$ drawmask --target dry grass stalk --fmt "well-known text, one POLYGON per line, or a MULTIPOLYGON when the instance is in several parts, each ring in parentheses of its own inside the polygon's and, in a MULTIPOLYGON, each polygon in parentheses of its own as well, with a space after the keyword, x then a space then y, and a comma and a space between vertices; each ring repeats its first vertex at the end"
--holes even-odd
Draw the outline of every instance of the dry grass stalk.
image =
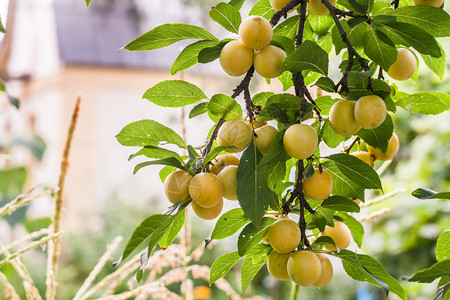
POLYGON ((16 300, 20 300, 20 298, 15 289, 9 282, 6 276, 1 272, 0 273, 0 281, 4 288, 3 291, 3 295, 4 299, 16 300))
MULTIPOLYGON (((9 251, 13 248, 21 244, 34 239, 40 237, 44 235, 48 235, 49 231, 49 229, 47 228, 45 228, 38 231, 35 231, 27 235, 20 239, 14 241, 9 245, 3 247, 8 251, 9 251)), ((0 250, 0 254, 1 253, 4 251, 0 250)))
MULTIPOLYGON (((62 217, 62 213, 64 205, 63 197, 64 193, 64 184, 69 165, 69 154, 77 120, 80 106, 81 97, 78 96, 73 112, 72 117, 67 136, 62 158, 61 165, 60 175, 58 183, 59 190, 55 195, 55 207, 53 219, 53 233, 56 233, 60 231, 60 224, 62 217)), ((48 260, 46 284, 47 285, 46 296, 46 300, 54 300, 56 295, 56 277, 59 257, 61 252, 60 237, 58 236, 49 242, 48 254, 49 258, 48 260)))
POLYGON ((32 195, 36 188, 37 188, 41 185, 37 185, 33 187, 28 191, 20 195, 0 208, 0 217, 7 214, 10 214, 19 208, 24 206, 26 205, 33 200, 48 195, 57 191, 57 189, 48 189, 41 193, 36 194, 32 195))
POLYGON ((367 207, 380 202, 384 201, 397 195, 405 192, 405 189, 401 188, 400 188, 393 191, 377 197, 375 198, 360 204, 361 207, 367 207))
POLYGON ((133 290, 121 293, 121 294, 107 296, 99 298, 98 300, 123 300, 132 298, 138 296, 142 294, 152 295, 152 298, 156 299, 177 300, 182 300, 183 298, 172 292, 167 289, 167 288, 156 285, 153 283, 149 283, 140 286, 133 290))
POLYGON ((378 217, 388 214, 390 211, 390 209, 388 208, 384 208, 380 210, 379 210, 368 215, 364 216, 359 219, 360 222, 367 221, 371 221, 377 218, 378 217))

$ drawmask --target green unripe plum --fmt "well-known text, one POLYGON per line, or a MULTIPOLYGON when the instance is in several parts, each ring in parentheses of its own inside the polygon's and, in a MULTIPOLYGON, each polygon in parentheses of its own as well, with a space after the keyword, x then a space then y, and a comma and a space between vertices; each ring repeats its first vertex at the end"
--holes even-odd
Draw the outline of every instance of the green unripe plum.
POLYGON ((354 111, 356 103, 356 101, 344 100, 344 99, 338 101, 334 103, 330 110, 329 119, 330 124, 333 130, 337 133, 344 136, 350 136, 358 132, 361 127, 357 122, 354 115, 354 111))
POLYGON ((301 233, 297 223, 292 220, 288 219, 279 219, 271 225, 268 231, 268 239, 270 244, 274 250, 280 253, 289 253, 295 250, 300 242, 301 233))
POLYGON ((265 78, 274 78, 279 76, 283 73, 279 70, 283 61, 287 56, 284 50, 275 46, 269 45, 264 48, 260 50, 255 54, 253 63, 256 71, 259 75, 265 78))
POLYGON ((242 42, 248 47, 252 49, 261 49, 265 47, 269 44, 272 39, 273 34, 273 30, 271 24, 264 18, 260 16, 250 16, 240 23, 239 30, 239 36, 242 42))
POLYGON ((386 152, 382 152, 379 148, 375 148, 369 145, 367 147, 370 154, 376 158, 374 159, 382 160, 384 161, 392 159, 398 153, 399 147, 399 141, 398 137, 394 132, 388 143, 388 146, 386 152))
POLYGON ((309 179, 304 180, 302 184, 305 195, 314 200, 323 200, 329 197, 332 191, 333 187, 333 183, 331 175, 325 170, 322 170, 322 174, 318 168, 316 168, 313 175, 309 179))
POLYGON ((210 220, 214 219, 218 216, 219 216, 223 208, 223 201, 222 199, 219 203, 214 206, 210 208, 205 208, 199 205, 195 202, 193 200, 192 205, 192 207, 196 215, 201 218, 205 220, 210 220))
POLYGON ((255 130, 256 137, 254 142, 259 151, 264 155, 265 155, 270 147, 273 143, 275 139, 278 132, 277 129, 272 126, 268 125, 265 125, 255 130))
POLYGON ((333 275, 333 269, 332 265, 330 261, 325 255, 317 253, 316 255, 317 255, 320 261, 321 265, 321 274, 319 280, 314 283, 313 286, 319 288, 323 287, 328 284, 331 280, 333 275))
POLYGON ((406 49, 400 48, 402 49, 398 49, 398 56, 396 62, 390 66, 388 72, 389 76, 396 80, 403 81, 408 79, 412 77, 416 71, 417 65, 416 59, 413 53, 406 49))
MULTIPOLYGON (((307 5, 308 9, 311 13, 319 16, 323 16, 329 14, 329 10, 327 8, 322 2, 321 0, 308 0, 308 4, 307 5)), ((336 0, 331 0, 329 1, 334 7, 336 4, 336 0)))
POLYGON ((445 0, 413 0, 413 3, 416 5, 426 5, 433 6, 439 8, 443 5, 444 1, 445 0))
POLYGON ((288 259, 287 268, 290 279, 297 284, 301 286, 307 287, 312 285, 320 279, 321 271, 321 263, 319 257, 315 253, 308 251, 298 251, 291 254, 290 258, 288 259))
POLYGON ((191 181, 192 177, 189 173, 183 170, 177 170, 169 175, 166 179, 164 183, 164 191, 166 196, 170 202, 174 204, 184 200, 189 197, 189 185, 191 181))
POLYGON ((240 161, 237 157, 231 154, 223 154, 211 161, 211 165, 209 167, 209 172, 214 173, 212 174, 218 175, 223 168, 230 165, 234 165, 238 166, 240 161))
POLYGON ((287 129, 283 137, 283 145, 286 152, 292 157, 299 159, 305 159, 313 155, 317 147, 318 143, 318 136, 315 130, 310 125, 302 124, 294 124, 287 129))
MULTIPOLYGON (((332 227, 326 226, 324 232, 323 230, 322 236, 326 236, 331 237, 334 241, 336 245, 340 250, 345 249, 348 247, 351 241, 351 233, 347 226, 344 223, 337 221, 334 222, 334 227, 332 227)), ((327 250, 331 251, 335 251, 337 250, 335 246, 330 244, 325 244, 324 246, 327 250)))
POLYGON ((191 181, 189 185, 189 193, 193 201, 198 205, 205 208, 210 208, 215 206, 222 200, 223 196, 223 185, 219 178, 215 175, 211 173, 199 173, 194 176, 191 181))
POLYGON ((225 122, 220 128, 218 132, 217 141, 220 146, 234 146, 237 148, 229 148, 224 151, 233 153, 240 152, 247 148, 250 144, 253 138, 253 133, 251 128, 249 124, 242 120, 238 119, 233 119, 225 122))
POLYGON ((226 44, 222 49, 220 55, 220 63, 224 71, 231 76, 240 76, 246 73, 250 68, 252 66, 254 53, 253 54, 253 50, 244 45, 241 41, 235 40, 226 44))
POLYGON ((226 166, 218 175, 218 177, 222 183, 223 185, 223 197, 230 200, 237 200, 236 188, 237 186, 237 172, 238 166, 234 165, 229 165, 231 166, 226 166))
POLYGON ((384 122, 387 114, 387 108, 385 103, 382 98, 376 95, 370 95, 368 96, 364 96, 358 99, 355 106, 354 113, 355 118, 358 123, 362 128, 367 129, 373 129, 377 127, 384 122))
POLYGON ((286 280, 290 279, 287 270, 287 263, 291 253, 279 253, 274 250, 275 251, 272 251, 268 258, 267 265, 269 273, 274 277, 280 280, 286 280))
POLYGON ((368 164, 372 167, 374 167, 374 163, 375 159, 369 152, 363 151, 357 151, 359 152, 354 152, 350 154, 352 155, 363 161, 368 164))

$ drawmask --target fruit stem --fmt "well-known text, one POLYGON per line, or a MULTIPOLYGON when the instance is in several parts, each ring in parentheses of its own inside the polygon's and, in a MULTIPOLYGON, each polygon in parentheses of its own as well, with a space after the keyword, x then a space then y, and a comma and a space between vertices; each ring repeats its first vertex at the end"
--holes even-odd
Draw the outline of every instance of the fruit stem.
POLYGON ((298 291, 299 289, 299 285, 295 284, 297 283, 292 282, 290 296, 290 298, 288 299, 292 300, 296 300, 297 298, 298 291))
POLYGON ((345 153, 348 154, 349 154, 354 145, 358 142, 359 144, 360 138, 361 137, 356 137, 353 141, 351 145, 344 150, 345 153))

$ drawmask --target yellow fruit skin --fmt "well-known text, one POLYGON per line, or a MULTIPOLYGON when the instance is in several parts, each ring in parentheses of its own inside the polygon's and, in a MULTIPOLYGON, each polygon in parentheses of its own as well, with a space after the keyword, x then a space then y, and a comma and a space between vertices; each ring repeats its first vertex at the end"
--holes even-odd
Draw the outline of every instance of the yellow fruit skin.
POLYGON ((252 49, 261 49, 267 46, 271 40, 273 35, 273 30, 271 24, 264 18, 260 16, 250 16, 241 23, 239 27, 239 36, 242 42, 248 47, 252 49))
POLYGON ((372 167, 374 167, 374 163, 375 159, 370 153, 363 151, 357 151, 350 154, 352 155, 363 161, 368 164, 372 167))
POLYGON ((222 200, 223 196, 223 187, 222 183, 219 178, 215 175, 211 173, 199 173, 193 177, 189 185, 189 193, 193 201, 198 205, 205 208, 210 208, 215 206, 222 200))
POLYGON ((205 220, 210 220, 214 219, 218 216, 219 216, 223 208, 223 200, 219 200, 221 201, 216 205, 210 208, 205 208, 201 206, 199 206, 196 202, 192 201, 192 207, 196 215, 201 218, 205 220))
POLYGON ((237 40, 228 42, 222 49, 220 55, 220 63, 223 69, 228 75, 233 76, 240 76, 246 73, 250 68, 252 66, 254 53, 253 54, 253 50, 245 46, 242 42, 237 40))
POLYGON ((297 223, 292 220, 288 219, 279 219, 270 226, 268 233, 268 239, 270 244, 274 250, 280 253, 289 253, 296 249, 300 241, 301 234, 297 223))
POLYGON ((184 200, 189 197, 189 186, 192 176, 188 172, 181 170, 177 170, 169 175, 166 179, 164 183, 164 191, 169 201, 174 204, 184 200))
POLYGON ((268 258, 267 265, 269 273, 274 277, 280 280, 286 280, 290 279, 287 270, 287 262, 291 254, 289 253, 279 253, 274 250, 275 251, 272 251, 268 258))
POLYGON ((283 143, 285 151, 292 157, 299 159, 305 159, 313 155, 317 147, 318 143, 318 136, 315 130, 311 126, 304 124, 294 124, 287 129, 283 137, 283 143))
POLYGON ((333 104, 330 111, 329 118, 330 124, 333 130, 337 133, 344 136, 350 136, 356 133, 361 127, 357 122, 354 116, 354 110, 356 103, 355 101, 345 100, 340 100, 333 104))
POLYGON ((231 148, 224 150, 232 153, 240 152, 247 148, 251 142, 253 137, 253 133, 251 128, 249 124, 242 120, 238 119, 227 120, 220 128, 217 137, 217 141, 220 146, 234 146, 237 148, 231 148))
POLYGON ((355 106, 354 115, 356 120, 361 127, 367 129, 373 129, 377 127, 384 122, 387 114, 387 110, 386 105, 382 98, 373 94, 368 96, 364 96, 358 99, 355 106))
MULTIPOLYGON (((273 9, 277 11, 279 11, 280 10, 290 2, 290 0, 270 0, 270 3, 273 9)), ((292 12, 297 8, 294 8, 290 10, 287 12, 292 12)))
POLYGON ((237 186, 237 176, 236 178, 238 166, 232 165, 228 166, 227 166, 218 174, 218 178, 222 181, 224 191, 223 192, 223 197, 230 200, 237 200, 236 188, 237 186))
POLYGON ((235 156, 231 154, 224 154, 220 156, 211 161, 211 165, 209 167, 209 172, 214 173, 212 174, 218 175, 221 170, 227 166, 232 165, 236 165, 238 167, 240 159, 235 156))
POLYGON ((317 253, 316 255, 317 255, 320 261, 321 265, 321 274, 319 280, 314 283, 313 286, 320 288, 325 286, 326 285, 331 281, 333 274, 333 269, 332 265, 330 261, 325 255, 317 253))
POLYGON ((261 127, 265 125, 267 125, 267 121, 264 121, 254 120, 248 125, 252 126, 253 129, 256 129, 261 127))
POLYGON ((321 271, 321 263, 319 257, 315 253, 308 251, 298 251, 291 254, 287 264, 288 274, 292 281, 299 285, 304 287, 312 285, 320 279, 321 271))
POLYGON ((259 151, 264 155, 265 155, 274 141, 278 132, 277 129, 272 126, 268 125, 265 125, 255 130, 256 137, 254 142, 259 151))
MULTIPOLYGON (((334 222, 334 227, 332 227, 326 226, 324 232, 323 230, 322 236, 326 236, 331 237, 334 241, 336 245, 340 250, 344 249, 348 247, 351 241, 351 233, 347 226, 344 223, 337 221, 334 222)), ((324 245, 324 248, 330 251, 336 251, 337 249, 333 245, 328 244, 324 245)))
POLYGON ((259 75, 265 78, 274 78, 279 76, 283 73, 279 70, 283 61, 287 56, 284 50, 275 46, 269 45, 264 48, 260 50, 255 54, 253 63, 256 71, 259 75))
POLYGON ((408 79, 412 77, 416 71, 417 65, 416 59, 413 53, 406 49, 400 48, 402 49, 398 49, 398 56, 396 62, 390 66, 388 72, 389 76, 396 80, 403 81, 408 79))
POLYGON ((413 3, 416 5, 428 5, 433 6, 439 8, 441 7, 444 2, 444 0, 413 0, 413 3))
MULTIPOLYGON (((329 10, 327 8, 321 1, 322 0, 309 0, 307 5, 308 9, 311 13, 316 15, 323 16, 329 14, 329 10)), ((331 0, 329 1, 334 7, 336 4, 336 0, 331 0)))
POLYGON ((316 168, 313 175, 309 179, 304 180, 302 184, 304 193, 310 198, 314 200, 323 200, 329 197, 332 191, 333 185, 332 178, 330 174, 326 170, 322 170, 322 173, 320 173, 320 169, 316 168))
POLYGON ((384 161, 389 160, 395 157, 398 152, 399 148, 399 141, 398 137, 394 132, 391 138, 390 138, 386 152, 384 153, 379 149, 373 147, 369 145, 367 146, 369 153, 375 157, 375 159, 382 160, 384 161))

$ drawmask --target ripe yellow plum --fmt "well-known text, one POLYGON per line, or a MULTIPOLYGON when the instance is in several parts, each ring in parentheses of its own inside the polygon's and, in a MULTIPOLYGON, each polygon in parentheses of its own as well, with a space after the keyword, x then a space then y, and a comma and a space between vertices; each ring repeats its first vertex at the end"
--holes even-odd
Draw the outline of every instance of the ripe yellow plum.
POLYGON ((191 181, 189 185, 189 193, 193 201, 200 206, 206 208, 210 208, 215 206, 222 200, 223 196, 223 185, 219 178, 215 175, 211 173, 199 173, 194 176, 191 181))
POLYGON ((220 63, 224 71, 231 76, 240 76, 246 73, 250 68, 252 66, 254 53, 253 54, 253 50, 244 45, 241 41, 235 40, 226 44, 222 49, 220 55, 220 63))
MULTIPOLYGON (((307 6, 309 11, 313 14, 321 16, 327 15, 329 12, 329 11, 325 5, 323 4, 321 0, 309 0, 307 6)), ((331 0, 329 1, 334 7, 336 4, 336 0, 331 0)))
POLYGON ((314 283, 313 286, 320 288, 325 286, 326 285, 331 281, 333 274, 333 269, 332 265, 330 261, 325 255, 317 253, 316 255, 317 255, 320 261, 321 265, 321 274, 319 280, 314 283))
POLYGON ((416 70, 417 66, 416 58, 412 52, 406 49, 400 48, 402 49, 398 49, 398 56, 396 62, 390 66, 387 72, 391 78, 401 81, 407 80, 413 76, 416 70))
POLYGON ((413 3, 416 5, 428 5, 433 6, 438 8, 441 7, 444 2, 444 0, 413 0, 413 3))
POLYGON ((240 24, 239 29, 239 36, 242 42, 248 47, 252 49, 261 49, 267 46, 271 40, 273 35, 273 30, 271 24, 264 18, 260 16, 249 16, 240 24))
POLYGON ((255 144, 258 149, 263 155, 266 154, 268 150, 273 143, 275 139, 278 132, 277 129, 272 126, 269 125, 265 125, 255 130, 256 137, 255 140, 255 144))
POLYGON ((287 129, 283 137, 283 145, 286 152, 292 157, 299 159, 305 159, 313 155, 317 147, 318 143, 318 136, 315 130, 310 125, 302 124, 294 124, 287 129))
MULTIPOLYGON (((290 0, 270 0, 270 3, 273 9, 277 11, 279 11, 280 10, 290 2, 290 0)), ((291 12, 295 10, 296 8, 296 7, 292 9, 287 12, 291 12)))
POLYGON ((289 275, 287 271, 287 263, 291 253, 278 253, 277 251, 273 250, 269 256, 268 258, 267 265, 269 273, 274 277, 280 280, 287 280, 289 279, 289 275))
POLYGON ((300 242, 301 233, 297 223, 292 220, 288 219, 279 219, 271 225, 268 231, 268 239, 270 244, 274 250, 280 253, 289 253, 295 250, 300 242))
POLYGON ((260 75, 265 78, 274 78, 279 76, 283 73, 279 70, 283 61, 287 56, 284 50, 276 46, 268 45, 262 49, 257 52, 254 56, 254 60, 253 62, 256 72, 260 75))
POLYGON ((192 205, 192 207, 196 215, 201 218, 205 220, 210 220, 214 219, 218 216, 219 216, 223 208, 223 200, 220 200, 219 203, 214 206, 210 208, 206 208, 199 205, 195 202, 193 200, 192 205))
POLYGON ((333 183, 331 175, 325 170, 320 171, 318 168, 316 168, 313 175, 309 178, 303 181, 302 185, 305 195, 314 200, 323 200, 329 197, 332 191, 333 187, 333 183))
POLYGON ((164 183, 164 191, 166 196, 170 202, 174 204, 184 200, 189 197, 189 185, 191 181, 192 177, 189 173, 183 170, 177 170, 169 175, 166 179, 164 183))
POLYGON ((371 154, 365 151, 357 151, 350 154, 352 155, 363 161, 368 164, 372 167, 374 167, 374 163, 375 159, 371 154))
POLYGON ((267 125, 267 121, 252 120, 254 121, 248 124, 254 128, 252 129, 256 129, 261 127, 265 125, 267 125))
MULTIPOLYGON (((351 241, 351 233, 347 226, 344 223, 337 221, 334 222, 334 227, 326 226, 324 232, 323 230, 322 236, 326 236, 331 237, 334 241, 336 245, 340 250, 344 249, 348 247, 351 241)), ((327 244, 323 246, 328 250, 331 251, 336 251, 336 247, 335 246, 330 244, 327 244)))
POLYGON ((217 140, 218 144, 222 146, 234 146, 237 148, 229 148, 224 151, 233 153, 240 152, 247 148, 251 142, 253 137, 253 133, 251 128, 249 124, 242 120, 238 119, 233 119, 225 122, 220 128, 218 133, 217 140))
POLYGON ((384 122, 387 114, 387 108, 385 103, 382 98, 376 95, 370 95, 368 96, 364 96, 358 99, 355 106, 354 113, 355 118, 358 123, 362 128, 369 129, 373 129, 377 127, 384 122))
POLYGON ((298 251, 291 254, 290 258, 288 259, 287 268, 289 276, 293 282, 301 286, 311 286, 320 279, 321 271, 321 263, 319 257, 315 253, 308 251, 298 251))
POLYGON ((212 161, 211 160, 211 164, 209 167, 209 172, 214 173, 212 174, 218 175, 221 170, 227 166, 231 165, 235 165, 238 166, 240 161, 237 157, 231 154, 224 154, 217 157, 212 161))
POLYGON ((399 141, 398 137, 394 132, 388 143, 387 151, 383 153, 379 148, 375 148, 369 145, 367 146, 369 153, 375 157, 375 159, 382 160, 384 161, 392 159, 398 153, 399 147, 399 141))
POLYGON ((329 121, 332 128, 335 132, 341 135, 345 136, 349 136, 355 134, 361 127, 357 122, 354 115, 354 111, 356 103, 355 101, 343 100, 336 101, 331 108, 329 116, 329 121))
POLYGON ((237 186, 237 172, 238 166, 234 165, 229 165, 231 166, 226 166, 218 175, 218 177, 222 183, 223 185, 223 197, 230 200, 237 200, 236 188, 237 186))

